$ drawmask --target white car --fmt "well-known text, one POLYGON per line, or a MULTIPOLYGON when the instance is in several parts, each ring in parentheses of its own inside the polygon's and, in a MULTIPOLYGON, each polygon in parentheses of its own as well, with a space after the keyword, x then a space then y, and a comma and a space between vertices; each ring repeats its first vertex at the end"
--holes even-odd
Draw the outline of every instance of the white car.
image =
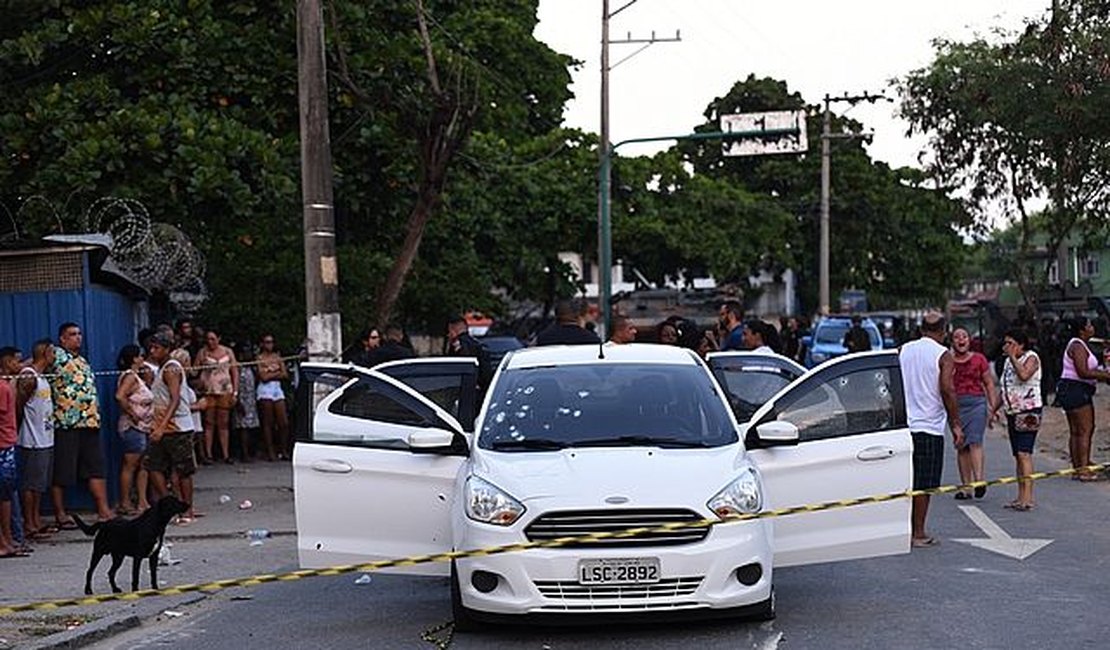
MULTIPOLYGON (((515 351, 503 359, 477 416, 474 359, 449 358, 405 360, 367 369, 341 364, 303 364, 294 475, 300 566, 311 568, 502 545, 684 521, 908 490, 911 482, 911 448, 896 352, 877 352, 842 358, 808 372, 781 356, 720 352, 704 362, 688 350, 662 345, 634 344, 618 346, 559 346, 515 351)), ((460 629, 479 621, 553 617, 645 614, 653 620, 667 614, 774 616, 773 568, 902 553, 909 551, 909 501, 901 499, 882 503, 624 538, 615 538, 409 567, 394 572, 451 576, 453 613, 460 629)))

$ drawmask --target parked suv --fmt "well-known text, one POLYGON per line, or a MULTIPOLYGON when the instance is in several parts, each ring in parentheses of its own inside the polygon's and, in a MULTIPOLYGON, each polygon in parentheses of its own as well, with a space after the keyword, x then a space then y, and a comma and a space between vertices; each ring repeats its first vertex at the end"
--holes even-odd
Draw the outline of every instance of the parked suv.
MULTIPOLYGON (((852 326, 850 318, 845 316, 831 316, 823 319, 817 323, 811 336, 803 337, 802 342, 805 348, 804 365, 808 368, 812 368, 833 358, 846 354, 847 350, 843 344, 844 336, 852 326)), ((877 326, 870 318, 862 320, 861 325, 866 330, 871 341, 872 350, 879 350, 884 348, 883 339, 877 326)))

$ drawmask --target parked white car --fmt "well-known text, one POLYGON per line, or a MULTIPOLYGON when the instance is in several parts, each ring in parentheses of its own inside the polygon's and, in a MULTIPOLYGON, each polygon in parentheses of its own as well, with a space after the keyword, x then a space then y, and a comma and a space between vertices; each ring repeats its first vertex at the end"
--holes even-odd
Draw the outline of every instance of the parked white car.
MULTIPOLYGON (((368 369, 341 364, 304 364, 301 369, 299 438, 293 455, 299 564, 314 568, 703 519, 907 490, 911 482, 911 448, 896 352, 877 352, 838 359, 808 372, 781 356, 719 352, 705 362, 686 349, 659 345, 537 347, 510 353, 502 362, 477 415, 474 359, 410 359, 368 369)), ((909 551, 909 500, 896 501, 627 538, 617 538, 411 567, 394 572, 450 575, 455 621, 460 627, 522 614, 555 617, 647 614, 653 621, 666 614, 774 616, 773 568, 901 553, 909 551)))

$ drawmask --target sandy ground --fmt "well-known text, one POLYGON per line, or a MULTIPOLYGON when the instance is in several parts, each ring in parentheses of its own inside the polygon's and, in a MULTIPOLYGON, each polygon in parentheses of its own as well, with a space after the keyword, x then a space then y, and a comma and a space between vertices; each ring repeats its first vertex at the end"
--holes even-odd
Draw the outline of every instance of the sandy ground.
MULTIPOLYGON (((1070 463, 1068 448, 1069 431, 1065 414, 1062 409, 1050 406, 1045 408, 1042 425, 1037 441, 1037 452, 1070 463)), ((1095 410, 1095 431, 1092 446, 1092 463, 1110 463, 1110 386, 1100 386, 1094 398, 1095 410)), ((995 431, 1000 431, 997 424, 995 431)))

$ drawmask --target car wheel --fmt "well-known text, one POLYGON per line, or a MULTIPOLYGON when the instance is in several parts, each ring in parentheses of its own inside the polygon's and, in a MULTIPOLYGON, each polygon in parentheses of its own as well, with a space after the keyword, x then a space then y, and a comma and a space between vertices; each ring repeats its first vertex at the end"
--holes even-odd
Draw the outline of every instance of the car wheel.
POLYGON ((768 621, 776 619, 776 593, 772 585, 770 596, 766 600, 758 604, 753 614, 752 619, 758 621, 768 621))
POLYGON ((470 610, 465 607, 462 603, 460 582, 455 562, 452 561, 450 578, 451 582, 451 599, 454 628, 455 632, 469 632, 476 631, 479 627, 470 610))

